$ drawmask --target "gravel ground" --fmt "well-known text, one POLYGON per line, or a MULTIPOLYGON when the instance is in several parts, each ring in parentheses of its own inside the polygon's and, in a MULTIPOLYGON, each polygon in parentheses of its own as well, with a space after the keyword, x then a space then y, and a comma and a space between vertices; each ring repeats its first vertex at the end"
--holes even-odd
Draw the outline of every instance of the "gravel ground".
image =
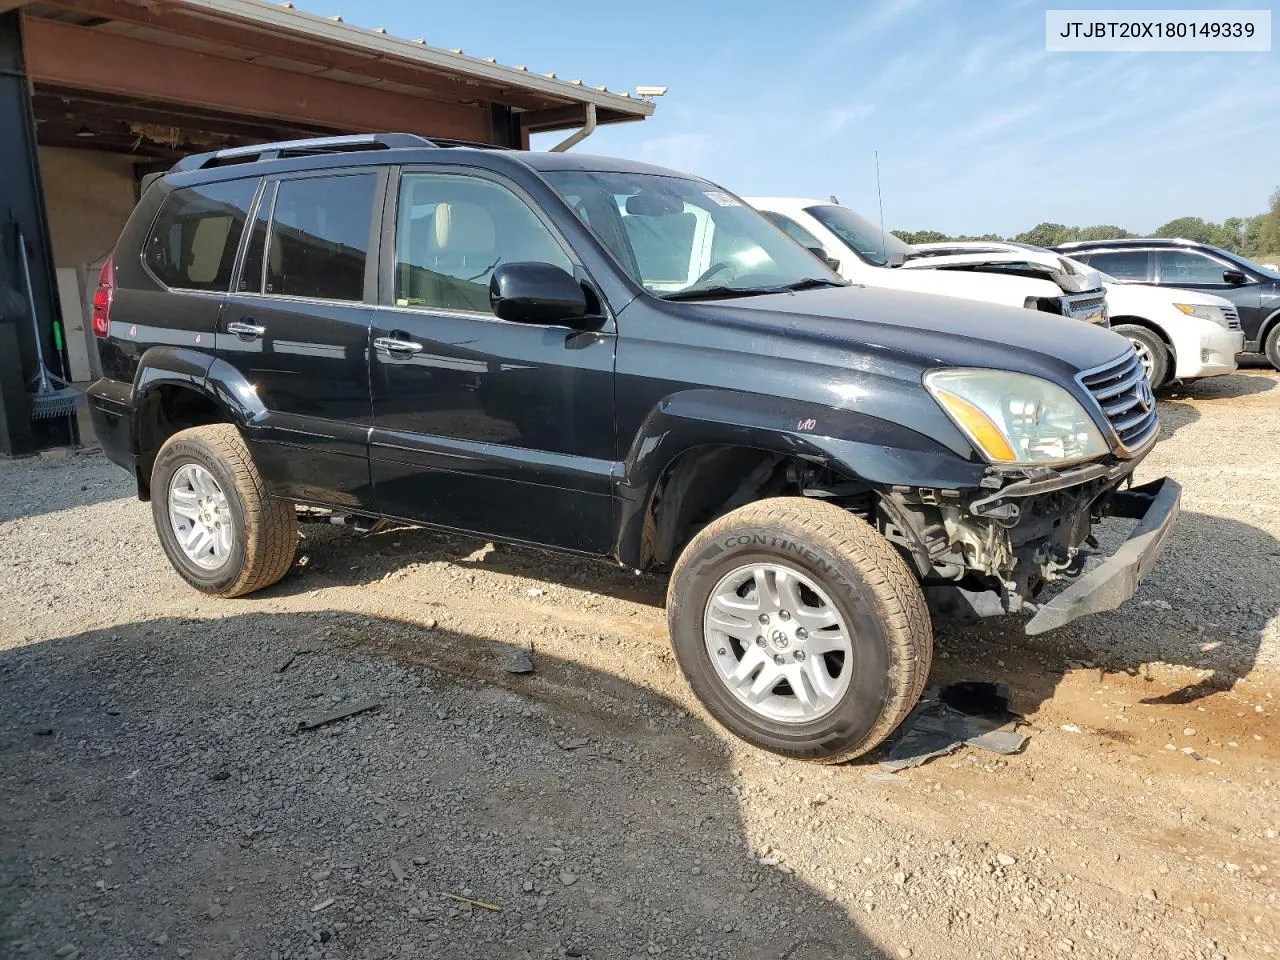
POLYGON ((941 629, 933 679, 1007 682, 1030 742, 1024 753, 1002 758, 969 748, 894 776, 868 761, 832 768, 782 761, 726 737, 686 692, 668 650, 660 580, 539 553, 405 529, 364 536, 332 527, 306 527, 296 569, 277 587, 241 601, 215 601, 189 590, 168 567, 126 475, 94 454, 0 465, 0 957, 205 958, 681 958, 994 957, 1259 958, 1280 952, 1280 786, 1276 692, 1280 675, 1280 378, 1258 369, 1182 388, 1162 401, 1165 435, 1138 478, 1172 474, 1184 484, 1184 515, 1169 548, 1129 605, 1029 642, 1012 622, 941 629), (308 731, 298 721, 373 702, 378 708, 308 731), (503 667, 531 646, 536 672, 512 676, 503 667))

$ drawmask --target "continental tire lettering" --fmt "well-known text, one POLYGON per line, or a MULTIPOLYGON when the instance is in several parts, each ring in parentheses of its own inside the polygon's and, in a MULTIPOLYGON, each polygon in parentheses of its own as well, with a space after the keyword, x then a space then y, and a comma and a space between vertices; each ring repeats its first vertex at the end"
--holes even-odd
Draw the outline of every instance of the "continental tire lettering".
POLYGON ((726 550, 738 547, 767 547, 785 553, 792 553, 803 558, 814 566, 829 574, 834 572, 833 566, 819 553, 801 542, 774 534, 758 533, 731 535, 720 542, 726 550))

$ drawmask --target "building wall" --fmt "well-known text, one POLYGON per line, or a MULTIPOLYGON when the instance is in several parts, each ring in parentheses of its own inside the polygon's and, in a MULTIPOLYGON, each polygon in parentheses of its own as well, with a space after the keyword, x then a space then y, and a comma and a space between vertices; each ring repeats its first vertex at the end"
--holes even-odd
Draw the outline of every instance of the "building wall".
POLYGON ((134 158, 128 155, 42 146, 38 151, 61 307, 61 316, 72 380, 84 380, 99 375, 96 348, 92 342, 90 309, 99 266, 111 250, 135 204, 134 158))
POLYGON ((101 262, 113 247, 123 226, 135 204, 134 158, 127 155, 41 146, 38 151, 41 176, 45 193, 55 266, 79 268, 101 262))

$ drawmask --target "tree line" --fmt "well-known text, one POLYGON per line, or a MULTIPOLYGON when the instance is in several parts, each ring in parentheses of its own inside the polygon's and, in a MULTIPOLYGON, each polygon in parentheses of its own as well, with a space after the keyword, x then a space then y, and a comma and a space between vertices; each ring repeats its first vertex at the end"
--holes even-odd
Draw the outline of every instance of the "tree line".
MULTIPOLYGON (((1164 238, 1178 237, 1214 245, 1246 257, 1274 256, 1280 253, 1280 187, 1270 197, 1268 211, 1251 217, 1228 217, 1221 223, 1208 222, 1198 217, 1179 217, 1157 228, 1150 236, 1164 238)), ((1048 247, 1075 240, 1102 240, 1141 236, 1116 225, 1104 224, 1081 227, 1049 222, 1043 222, 1008 239, 995 234, 951 236, 938 231, 893 231, 899 238, 911 244, 957 240, 1008 240, 1048 247)))

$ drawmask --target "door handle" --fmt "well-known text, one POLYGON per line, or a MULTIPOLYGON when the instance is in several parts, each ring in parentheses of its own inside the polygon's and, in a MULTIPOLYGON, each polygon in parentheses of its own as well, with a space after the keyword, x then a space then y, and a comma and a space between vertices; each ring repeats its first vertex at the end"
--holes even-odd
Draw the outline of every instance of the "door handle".
POLYGON ((238 321, 234 321, 227 324, 227 332, 234 334, 244 339, 249 340, 256 339, 262 336, 266 331, 266 327, 250 322, 238 321))
POLYGON ((423 350, 423 345, 417 342, 388 337, 375 338, 373 342, 375 349, 382 350, 393 355, 403 355, 407 356, 417 354, 423 350))

